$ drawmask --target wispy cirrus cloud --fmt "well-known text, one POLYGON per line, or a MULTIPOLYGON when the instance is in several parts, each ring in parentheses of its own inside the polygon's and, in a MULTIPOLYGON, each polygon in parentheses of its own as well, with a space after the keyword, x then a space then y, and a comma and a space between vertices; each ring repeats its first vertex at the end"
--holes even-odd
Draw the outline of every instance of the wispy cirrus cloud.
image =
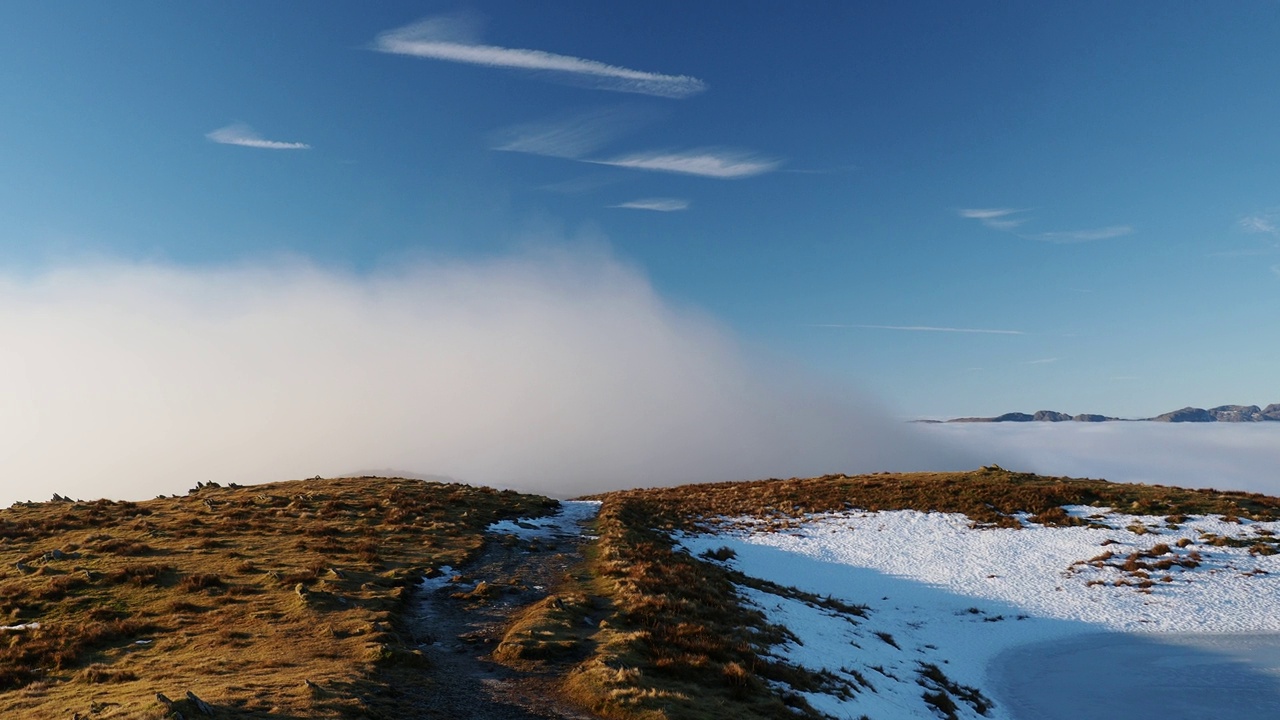
POLYGON ((1271 236, 1271 239, 1263 240, 1262 244, 1250 247, 1206 253, 1206 257, 1252 257, 1269 256, 1280 253, 1280 243, 1275 240, 1280 237, 1280 209, 1271 209, 1241 217, 1237 220, 1236 225, 1239 230, 1252 235, 1271 236))
POLYGON ((1056 244, 1068 244, 1089 242, 1126 236, 1134 233, 1134 228, 1128 225, 1115 225, 1101 228, 1072 231, 1048 232, 1033 234, 1021 235, 1021 237, 1056 244))
POLYGON ((639 108, 615 107, 576 113, 536 122, 510 126, 493 133, 492 150, 524 153, 561 158, 578 159, 599 149, 620 136, 648 124, 653 114, 639 108))
POLYGON ((1006 335, 1025 335, 1023 331, 999 329, 969 328, 929 326, 905 326, 861 324, 813 324, 809 327, 822 328, 849 329, 868 329, 902 331, 919 332, 960 333, 1006 335))
POLYGON ((1276 264, 1271 266, 1271 271, 1280 278, 1280 264, 1276 264))
POLYGON ((512 48, 478 43, 472 40, 468 21, 455 17, 437 16, 381 33, 373 42, 373 49, 381 52, 474 65, 539 72, 562 79, 587 84, 596 89, 672 98, 683 98, 703 92, 707 86, 705 82, 695 77, 643 71, 584 58, 531 49, 512 48))
POLYGON ((708 148, 686 151, 655 151, 636 153, 611 159, 585 161, 597 164, 632 169, 683 174, 724 179, 736 179, 749 177, 773 171, 780 165, 782 161, 736 150, 708 148))
POLYGON ((540 190, 567 195, 574 195, 592 192, 622 182, 623 178, 618 173, 612 174, 599 173, 589 175, 574 177, 559 181, 536 186, 540 190))
POLYGON ((1269 211, 1239 218, 1237 225, 1246 232, 1253 233, 1280 235, 1280 212, 1269 211))
POLYGON ((496 132, 493 137, 492 150, 524 153, 575 160, 586 163, 620 168, 673 173, 725 179, 745 178, 774 171, 782 164, 781 160, 745 150, 719 147, 706 147, 687 150, 660 150, 642 151, 614 157, 589 157, 616 137, 649 123, 652 113, 633 108, 610 108, 509 127, 496 132))
POLYGON ((1023 364, 1032 365, 1036 365, 1051 364, 1057 362, 1059 358, 1053 357, 1049 358, 1043 358, 1027 361, 1023 364))
POLYGON ((1012 230, 1025 222, 1027 218, 1009 217, 1014 215, 1027 212, 1023 209, 995 208, 975 208, 971 209, 962 209, 958 211, 961 217, 980 220, 984 226, 1000 230, 1012 230))
POLYGON ((675 198, 644 198, 630 201, 607 207, 614 208, 633 209, 666 212, 680 211, 688 208, 690 204, 688 200, 675 198))
POLYGON ((210 132, 205 135, 210 140, 217 143, 262 149, 283 150, 302 150, 311 149, 311 145, 300 142, 286 142, 264 139, 249 126, 243 123, 235 123, 210 132))
POLYGON ((1205 257, 1253 257, 1274 255, 1280 252, 1280 246, 1273 245, 1268 247, 1259 247, 1207 253, 1205 257))
MULTIPOLYGON (((1105 227, 1068 231, 1057 231, 1022 234, 1016 233, 1021 238, 1056 244, 1068 244, 1089 242, 1120 237, 1134 233, 1134 227, 1127 225, 1113 225, 1105 227)), ((967 208, 958 210, 958 214, 963 218, 979 220, 984 226, 1000 231, 1013 232, 1031 218, 1025 217, 1012 217, 1030 211, 1025 209, 1001 208, 967 208)))

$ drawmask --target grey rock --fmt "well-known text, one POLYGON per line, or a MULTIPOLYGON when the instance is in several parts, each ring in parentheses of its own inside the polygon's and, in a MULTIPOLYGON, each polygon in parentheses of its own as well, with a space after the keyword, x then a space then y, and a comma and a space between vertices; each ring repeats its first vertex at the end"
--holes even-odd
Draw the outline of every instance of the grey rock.
POLYGON ((202 714, 210 716, 214 715, 214 710, 210 705, 197 696, 191 691, 187 691, 186 696, 193 706, 202 714))
POLYGON ((1213 408, 1208 411, 1220 422, 1257 422, 1262 420, 1262 410, 1256 405, 1247 406, 1235 405, 1226 405, 1213 408))

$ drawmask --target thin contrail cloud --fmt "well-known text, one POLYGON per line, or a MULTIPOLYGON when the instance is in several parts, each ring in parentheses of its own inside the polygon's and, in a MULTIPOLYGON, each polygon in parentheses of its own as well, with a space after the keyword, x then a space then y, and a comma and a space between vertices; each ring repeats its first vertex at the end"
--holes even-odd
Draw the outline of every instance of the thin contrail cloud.
POLYGON ((534 71, 558 74, 584 81, 599 89, 671 98, 684 98, 705 91, 706 83, 695 77, 643 71, 584 58, 532 49, 512 48, 471 42, 459 36, 459 23, 455 18, 434 17, 379 34, 372 45, 374 49, 383 52, 451 62, 517 70, 534 71))

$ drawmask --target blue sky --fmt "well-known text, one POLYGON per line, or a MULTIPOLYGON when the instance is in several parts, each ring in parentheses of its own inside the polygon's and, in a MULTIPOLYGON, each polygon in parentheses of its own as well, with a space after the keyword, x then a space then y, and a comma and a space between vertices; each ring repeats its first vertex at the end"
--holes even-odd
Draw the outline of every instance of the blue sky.
POLYGON ((488 263, 550 245, 574 253, 604 252, 647 281, 664 304, 707 319, 755 354, 870 393, 899 418, 1045 409, 1138 416, 1191 405, 1278 402, 1280 292, 1280 6, 1275 3, 640 3, 15 2, 0 8, 0 274, 16 283, 84 264, 146 264, 200 273, 299 261, 356 279, 414 263, 488 263))

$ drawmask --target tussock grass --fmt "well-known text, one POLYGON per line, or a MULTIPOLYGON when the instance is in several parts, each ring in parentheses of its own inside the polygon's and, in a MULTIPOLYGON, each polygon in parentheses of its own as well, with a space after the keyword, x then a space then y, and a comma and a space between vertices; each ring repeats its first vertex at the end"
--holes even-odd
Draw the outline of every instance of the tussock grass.
POLYGON ((494 659, 506 665, 527 670, 568 670, 570 665, 586 659, 594 645, 593 638, 598 630, 600 619, 611 616, 613 609, 606 598, 581 592, 576 582, 560 588, 557 594, 549 596, 525 609, 507 631, 493 654, 494 659))
POLYGON ((433 567, 463 564, 482 548, 484 527, 498 519, 544 515, 556 505, 546 498, 462 485, 367 477, 230 487, 202 483, 188 494, 135 503, 114 501, 25 503, 0 511, 0 625, 40 625, 0 633, 0 717, 163 718, 171 709, 156 700, 157 691, 173 699, 172 707, 190 717, 201 716, 194 700, 184 699, 191 690, 220 717, 267 718, 357 718, 377 714, 378 696, 398 684, 429 681, 421 653, 414 649, 400 623, 408 588, 433 567))
POLYGON ((796 671, 767 656, 766 649, 786 637, 785 629, 767 623, 761 612, 743 606, 734 588, 731 571, 676 550, 671 535, 654 522, 666 516, 663 505, 635 496, 606 499, 598 519, 599 542, 588 562, 591 575, 613 610, 590 638, 592 655, 570 671, 565 683, 566 693, 578 702, 609 718, 668 718, 673 720, 732 717, 745 719, 819 717, 797 694, 784 699, 766 683, 796 671))

